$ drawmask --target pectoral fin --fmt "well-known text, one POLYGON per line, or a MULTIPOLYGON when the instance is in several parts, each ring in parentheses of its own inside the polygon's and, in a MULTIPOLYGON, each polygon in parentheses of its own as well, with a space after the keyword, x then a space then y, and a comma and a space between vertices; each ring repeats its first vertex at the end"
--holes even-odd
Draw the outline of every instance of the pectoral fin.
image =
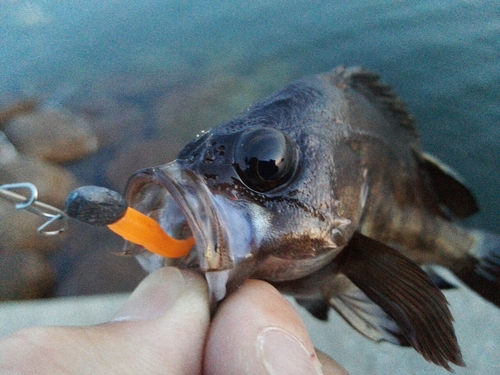
MULTIPOLYGON (((396 323, 404 340, 428 360, 450 370, 449 362, 459 365, 463 365, 461 354, 455 335, 452 323, 453 319, 447 306, 447 302, 444 296, 419 266, 393 249, 381 243, 356 233, 349 244, 336 259, 340 273, 345 275, 351 281, 390 318, 396 323)), ((372 313, 379 315, 379 311, 363 301, 365 307, 360 309, 366 315, 372 313)), ((386 331, 396 333, 395 328, 388 319, 387 326, 381 325, 386 331)))
POLYGON ((330 307, 334 309, 341 316, 354 328, 368 338, 377 342, 386 341, 397 345, 406 346, 410 345, 396 322, 380 307, 366 296, 346 275, 339 273, 336 262, 332 262, 319 271, 300 279, 272 284, 284 293, 294 295, 298 304, 305 308, 315 317, 321 320, 327 320, 330 307))
POLYGON ((398 324, 380 307, 371 300, 350 280, 343 274, 338 274, 335 279, 336 289, 336 293, 332 294, 328 300, 331 307, 335 309, 351 326, 367 337, 377 342, 384 341, 403 346, 409 346, 408 341, 402 333, 398 324))
POLYGON ((386 341, 397 345, 406 346, 410 345, 398 325, 384 310, 371 300, 345 275, 339 272, 337 263, 333 261, 317 272, 300 279, 283 282, 273 283, 281 292, 294 295, 298 304, 305 308, 315 317, 321 320, 327 320, 330 307, 334 309, 354 328, 368 338, 377 342, 386 341))

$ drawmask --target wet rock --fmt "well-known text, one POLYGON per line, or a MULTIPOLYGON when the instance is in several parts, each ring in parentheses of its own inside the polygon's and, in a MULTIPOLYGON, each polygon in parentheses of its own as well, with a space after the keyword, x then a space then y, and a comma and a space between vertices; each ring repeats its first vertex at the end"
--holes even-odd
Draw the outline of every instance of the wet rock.
POLYGON ((96 151, 98 146, 97 138, 86 120, 67 111, 59 109, 43 109, 31 113, 23 114, 14 118, 5 125, 4 130, 5 133, 16 147, 18 151, 25 154, 41 160, 63 163, 80 159, 96 151))
POLYGON ((15 100, 9 105, 0 109, 0 125, 5 124, 16 117, 22 115, 26 114, 31 113, 37 109, 39 105, 38 101, 34 99, 28 99, 24 100, 15 100))
POLYGON ((144 278, 146 273, 133 257, 121 257, 106 250, 106 248, 100 247, 99 251, 95 251, 83 254, 79 257, 78 262, 74 263, 70 274, 65 277, 62 283, 57 286, 55 292, 55 296, 82 295, 103 294, 123 292, 131 292, 140 282, 144 278))
POLYGON ((235 114, 244 109, 247 104, 243 104, 238 100, 233 101, 228 99, 240 89, 240 83, 232 77, 221 77, 205 84, 186 87, 181 87, 165 95, 158 99, 154 109, 155 122, 162 128, 165 135, 179 138, 185 143, 194 137, 199 130, 210 128, 222 121, 228 120, 235 114))
POLYGON ((156 97, 169 90, 170 87, 177 84, 186 78, 177 72, 177 74, 166 72, 162 74, 147 74, 128 71, 129 72, 119 73, 101 77, 93 83, 88 92, 93 96, 103 96, 112 98, 127 102, 144 102, 156 97))
POLYGON ((24 210, 15 210, 13 204, 0 200, 0 247, 7 251, 17 251, 21 249, 31 250, 35 252, 46 254, 54 252, 63 241, 64 235, 52 236, 44 236, 38 235, 36 231, 39 226, 46 222, 45 219, 24 210))
POLYGON ((49 262, 41 255, 33 252, 15 251, 8 251, 2 250, 0 253, 0 301, 11 300, 39 298, 47 295, 53 287, 55 282, 55 274, 49 262))
MULTIPOLYGON (((4 137, 0 142, 0 184, 6 184, 22 182, 32 182, 37 188, 39 193, 38 200, 62 208, 68 193, 77 187, 77 182, 71 173, 58 166, 18 154, 11 143, 4 137)), ((20 249, 29 249, 46 253, 54 251, 61 242, 64 236, 53 236, 49 237, 37 235, 36 229, 47 220, 25 210, 15 210, 13 203, 0 199, 0 245, 2 249, 13 251, 20 249)), ((19 194, 24 194, 20 190, 19 194)))
POLYGON ((16 159, 18 155, 18 153, 14 146, 8 139, 3 132, 0 131, 0 163, 6 163, 16 159))
POLYGON ((37 160, 23 155, 18 154, 8 160, 0 160, 0 184, 20 182, 31 182, 37 187, 39 194, 39 199, 47 203, 58 207, 62 207, 68 193, 77 187, 77 180, 70 172, 56 165, 37 160))

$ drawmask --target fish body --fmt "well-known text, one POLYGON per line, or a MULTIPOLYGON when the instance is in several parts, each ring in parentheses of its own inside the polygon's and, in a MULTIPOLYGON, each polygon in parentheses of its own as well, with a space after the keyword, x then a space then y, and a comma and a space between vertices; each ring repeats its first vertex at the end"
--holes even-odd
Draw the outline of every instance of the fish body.
MULTIPOLYGON (((371 339, 412 346, 428 360, 450 369, 448 362, 461 365, 462 361, 445 298, 428 276, 418 265, 439 265, 449 268, 467 284, 491 302, 500 305, 500 236, 461 227, 454 221, 474 214, 478 209, 472 194, 450 169, 423 151, 413 119, 406 111, 403 102, 376 75, 361 68, 342 68, 296 81, 254 105, 238 117, 201 134, 182 149, 175 162, 139 171, 129 179, 126 196, 132 206, 157 220, 166 232, 179 239, 194 235, 196 244, 188 255, 179 259, 165 259, 129 245, 126 251, 138 254, 139 261, 150 271, 166 264, 197 269, 206 276, 214 304, 251 277, 267 280, 283 292, 291 294, 315 316, 325 319, 329 308, 334 308, 355 328, 371 339)), ((437 283, 445 283, 436 273, 429 273, 437 283)))

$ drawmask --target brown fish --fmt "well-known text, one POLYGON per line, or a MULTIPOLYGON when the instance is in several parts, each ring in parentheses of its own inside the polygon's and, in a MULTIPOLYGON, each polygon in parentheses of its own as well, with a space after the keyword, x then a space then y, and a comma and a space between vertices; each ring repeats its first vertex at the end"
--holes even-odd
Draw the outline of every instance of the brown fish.
POLYGON ((168 260, 131 244, 127 248, 128 253, 136 253, 143 266, 150 270, 166 265, 198 269, 207 279, 213 300, 217 303, 249 277, 267 280, 283 292, 291 294, 315 316, 325 320, 331 306, 352 326, 371 339, 412 346, 428 360, 449 369, 449 363, 463 364, 445 298, 434 282, 443 287, 449 285, 434 272, 425 273, 418 265, 440 265, 448 268, 475 291, 500 307, 500 236, 466 228, 454 222, 478 212, 477 204, 469 191, 451 170, 423 151, 411 117, 398 97, 373 73, 357 68, 338 68, 334 71, 296 81, 253 106, 237 118, 200 135, 185 147, 174 162, 137 172, 129 181, 126 195, 130 205, 155 219, 168 234, 179 239, 194 236, 195 244, 187 256, 168 260))

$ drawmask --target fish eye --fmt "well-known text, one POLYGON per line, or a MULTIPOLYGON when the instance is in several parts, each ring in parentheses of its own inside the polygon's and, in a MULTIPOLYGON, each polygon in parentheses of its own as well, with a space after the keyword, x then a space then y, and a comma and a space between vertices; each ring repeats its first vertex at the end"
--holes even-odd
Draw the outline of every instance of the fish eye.
POLYGON ((242 133, 235 147, 234 160, 235 168, 243 183, 251 189, 261 192, 266 192, 283 185, 291 179, 297 166, 298 153, 296 143, 280 131, 270 128, 260 128, 258 129, 251 129, 242 133))

